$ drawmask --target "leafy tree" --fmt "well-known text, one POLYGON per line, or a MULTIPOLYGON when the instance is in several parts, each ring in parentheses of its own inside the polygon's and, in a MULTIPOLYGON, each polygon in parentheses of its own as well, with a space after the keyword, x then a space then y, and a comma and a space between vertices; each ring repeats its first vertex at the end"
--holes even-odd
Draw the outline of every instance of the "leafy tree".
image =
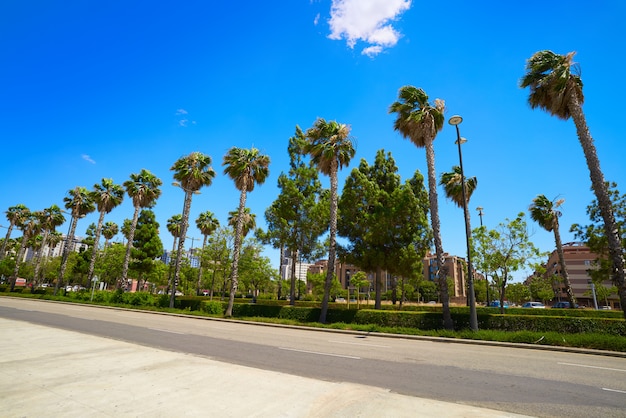
MULTIPOLYGON (((215 175, 215 172, 211 166, 212 161, 210 156, 197 152, 193 152, 186 156, 182 157, 176 161, 170 169, 174 174, 174 178, 185 194, 182 218, 180 237, 178 241, 178 250, 176 256, 174 275, 175 282, 179 279, 180 267, 180 263, 184 247, 188 225, 190 208, 193 194, 198 193, 201 188, 206 186, 210 186, 215 175)), ((171 289, 170 298, 170 308, 174 308, 175 293, 176 287, 174 283, 171 289)))
POLYGON ((539 251, 530 240, 530 236, 528 232, 525 214, 521 211, 514 220, 507 219, 493 230, 487 230, 484 226, 473 230, 474 237, 473 241, 475 246, 473 254, 477 259, 482 271, 491 272, 499 290, 500 310, 504 314, 504 303, 507 285, 512 273, 528 267, 536 267, 536 260, 547 255, 539 251))
POLYGON ((563 251, 558 219, 562 215, 558 209, 565 200, 562 199, 551 201, 544 195, 538 195, 533 201, 529 208, 531 218, 539 224, 546 231, 554 233, 555 243, 560 265, 560 273, 563 279, 570 304, 571 309, 576 308, 576 300, 572 288, 563 251))
POLYGON ((157 263, 156 258, 163 254, 163 246, 158 231, 159 225, 153 211, 144 209, 140 213, 133 241, 131 269, 138 273, 138 281, 137 290, 142 288, 141 284, 142 278, 145 281, 148 274, 152 273, 157 263))
POLYGON ((553 278, 549 276, 542 274, 536 274, 531 277, 529 281, 529 287, 530 295, 531 299, 535 300, 539 300, 546 303, 554 298, 553 278))
POLYGON ((244 218, 247 193, 253 191, 256 184, 260 185, 264 183, 269 174, 270 157, 260 154, 259 150, 255 148, 247 149, 232 147, 224 157, 223 166, 225 167, 224 173, 230 177, 235 183, 236 188, 240 191, 240 196, 237 220, 235 231, 235 235, 233 255, 231 275, 231 286, 229 300, 225 315, 232 316, 232 312, 234 300, 238 285, 238 266, 243 236, 244 218))
POLYGON ((78 220, 95 210, 95 206, 90 193, 85 187, 76 187, 68 191, 68 195, 64 199, 66 209, 70 210, 71 216, 70 229, 64 246, 61 264, 58 279, 55 286, 54 294, 56 295, 61 284, 62 284, 65 274, 68 256, 73 250, 75 232, 78 220))
POLYGON ((366 274, 362 271, 357 271, 350 279, 350 284, 355 287, 356 292, 357 308, 359 307, 360 301, 360 289, 367 286, 368 290, 370 284, 366 274))
MULTIPOLYGON (((397 275, 403 248, 411 246, 421 246, 423 255, 428 247, 430 235, 426 213, 414 191, 411 183, 402 184, 395 162, 390 153, 379 150, 372 167, 362 158, 358 168, 353 169, 347 179, 339 202, 340 218, 338 222, 338 233, 349 240, 349 245, 346 251, 346 259, 366 271, 375 271, 375 309, 381 309, 382 271, 397 275)), ((425 194, 422 177, 421 186, 421 193, 425 194)), ((421 177, 418 171, 414 176, 421 177)))
POLYGON ((120 243, 113 243, 103 254, 102 258, 100 259, 95 268, 95 275, 97 275, 100 281, 105 283, 109 286, 116 286, 118 281, 121 276, 124 259, 126 250, 124 245, 120 243))
POLYGON ((211 270, 211 274, 209 290, 209 294, 212 301, 216 289, 221 292, 225 291, 229 274, 228 270, 231 263, 232 254, 231 251, 233 235, 230 229, 224 227, 220 227, 211 235, 206 246, 202 252, 202 262, 211 270), (221 280, 222 286, 219 285, 221 280))
POLYGON ((6 254, 6 247, 10 239, 12 232, 13 228, 18 224, 24 221, 31 211, 23 204, 19 204, 8 208, 8 209, 5 213, 6 217, 9 222, 9 226, 7 229, 7 233, 3 242, 0 251, 0 261, 4 258, 6 254))
POLYGON ((281 173, 278 179, 279 195, 265 213, 268 230, 261 238, 265 243, 270 243, 276 248, 288 248, 293 261, 291 265, 290 304, 294 306, 296 297, 296 256, 310 260, 318 246, 318 239, 328 228, 328 223, 323 219, 328 219, 329 201, 328 193, 322 188, 317 171, 310 162, 305 161, 306 138, 301 128, 297 125, 295 135, 289 139, 288 151, 290 159, 290 168, 287 174, 281 173))
POLYGON ((510 301, 518 305, 530 300, 531 294, 528 286, 522 283, 512 283, 507 285, 506 293, 509 300, 510 301))
POLYGON ((620 232, 615 216, 608 188, 603 175, 594 142, 589 130, 582 107, 584 102, 583 85, 578 68, 572 60, 576 52, 571 52, 566 55, 561 55, 546 50, 535 53, 527 62, 526 73, 520 81, 521 88, 530 87, 528 102, 532 108, 540 108, 561 119, 566 120, 571 117, 576 127, 578 139, 582 147, 590 174, 591 184, 596 197, 599 213, 604 222, 605 232, 607 239, 608 257, 611 261, 611 276, 618 289, 621 305, 626 319, 626 284, 624 268, 624 246, 621 240, 620 232))
POLYGON ((307 142, 304 149, 311 156, 311 160, 318 170, 330 178, 329 246, 327 270, 319 322, 325 324, 334 271, 336 254, 337 218, 338 196, 338 170, 348 165, 355 154, 354 144, 350 137, 350 126, 333 121, 328 122, 322 118, 318 118, 312 127, 306 131, 307 142))
MULTIPOLYGON (((196 221, 196 225, 198 229, 199 229, 203 236, 203 241, 201 249, 201 255, 203 253, 207 243, 208 237, 214 233, 220 226, 219 221, 215 217, 213 213, 209 211, 201 212, 196 221)), ((204 264, 202 257, 201 257, 198 275, 197 290, 196 294, 200 295, 201 282, 202 278, 204 264)))
MULTIPOLYGON (((576 239, 583 241, 598 257, 594 262, 594 269, 587 270, 597 289, 601 286, 603 281, 608 277, 613 278, 613 285, 618 289, 615 293, 619 294, 621 307, 625 307, 625 302, 622 298, 623 290, 614 280, 614 276, 611 274, 613 265, 612 261, 610 257, 609 245, 603 218, 596 198, 589 204, 586 210, 592 224, 584 226, 577 224, 573 224, 570 229, 570 232, 574 232, 576 239)), ((619 231, 626 231, 626 194, 620 194, 616 183, 612 181, 607 187, 619 231)), ((622 246, 626 249, 626 234, 622 234, 622 246)))
POLYGON ((153 206, 161 194, 160 186, 162 185, 162 181, 148 170, 143 169, 138 173, 134 173, 130 175, 130 179, 124 182, 123 185, 127 193, 133 202, 134 212, 132 220, 128 225, 125 219, 122 231, 127 239, 126 252, 122 269, 121 280, 118 287, 122 284, 126 284, 134 236, 137 225, 139 215, 141 208, 149 208, 153 206))
POLYGON ((422 89, 411 86, 403 86, 398 92, 399 99, 390 106, 389 113, 397 113, 394 123, 394 130, 398 131, 404 137, 409 139, 417 148, 425 148, 428 172, 429 198, 431 223, 437 260, 436 267, 441 299, 444 325, 446 329, 453 329, 453 324, 449 306, 449 298, 447 276, 447 270, 441 237, 438 206, 437 183, 435 165, 434 140, 437 134, 443 128, 445 106, 443 100, 436 99, 433 107, 428 101, 428 96, 422 89))
POLYGON ((91 288, 91 281, 93 277, 96 259, 98 252, 99 242, 100 236, 102 232, 105 214, 109 213, 116 207, 122 203, 124 196, 124 190, 121 186, 114 183, 112 179, 108 178, 103 178, 100 183, 93 184, 94 189, 91 193, 91 197, 96 205, 99 216, 98 222, 95 230, 94 243, 92 247, 92 251, 87 280, 87 288, 91 288))

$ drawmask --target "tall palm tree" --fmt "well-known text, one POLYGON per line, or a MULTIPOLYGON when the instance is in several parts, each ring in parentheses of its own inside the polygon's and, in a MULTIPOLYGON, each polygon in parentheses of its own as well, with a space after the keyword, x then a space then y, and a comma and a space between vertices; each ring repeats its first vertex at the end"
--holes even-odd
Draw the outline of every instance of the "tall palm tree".
POLYGON ((50 235, 55 231, 57 227, 61 225, 65 222, 65 218, 62 213, 60 207, 56 205, 52 205, 52 206, 39 212, 39 222, 43 233, 40 252, 39 252, 35 266, 33 288, 37 285, 39 278, 39 274, 43 257, 43 252, 48 244, 50 235))
POLYGON ((68 191, 68 195, 64 199, 66 209, 70 210, 71 219, 70 222, 70 227, 63 250, 62 259, 58 279, 55 286, 54 294, 56 295, 61 284, 64 278, 69 253, 73 250, 73 242, 78 219, 82 218, 96 209, 90 193, 85 187, 76 187, 68 191))
MULTIPOLYGON (((180 236, 178 243, 178 249, 176 257, 174 276, 174 284, 179 278, 181 263, 181 259, 188 226, 190 208, 193 194, 198 193, 201 188, 206 186, 210 186, 215 175, 215 172, 211 166, 212 161, 210 156, 197 152, 193 152, 186 156, 182 157, 176 161, 170 169, 174 174, 174 178, 179 186, 185 193, 180 236)), ((174 308, 175 292, 176 286, 174 285, 171 290, 170 299, 170 308, 174 308)))
POLYGON ((105 242, 104 246, 105 250, 109 246, 109 242, 119 231, 119 227, 115 222, 109 221, 102 226, 102 234, 105 238, 105 242))
POLYGON ((403 86, 398 93, 399 99, 390 106, 389 113, 397 113, 394 123, 394 130, 398 131, 403 137, 409 139, 417 148, 425 148, 427 164, 430 212, 436 256, 437 260, 436 267, 443 313, 444 325, 446 329, 453 329, 453 324, 450 311, 447 278, 447 270, 441 237, 438 204, 437 183, 435 165, 434 140, 437 134, 443 128, 445 106, 443 100, 435 99, 434 106, 429 103, 428 96, 423 89, 410 86, 403 86))
POLYGON ((264 183, 269 174, 269 168, 270 160, 269 156, 261 154, 258 149, 254 148, 247 149, 232 147, 223 158, 224 174, 228 175, 235 183, 236 188, 240 191, 240 195, 238 213, 235 234, 231 275, 231 284, 229 302, 225 314, 227 316, 232 316, 232 312, 234 301, 234 297, 238 287, 238 266, 243 235, 244 213, 247 195, 247 193, 253 191, 256 184, 260 185, 264 183))
MULTIPOLYGON (((245 238, 250 232, 256 228, 256 214, 250 212, 252 211, 247 206, 244 210, 242 224, 242 238, 245 238)), ((238 223, 239 210, 229 212, 228 220, 228 224, 236 231, 237 221, 238 223)))
MULTIPOLYGON (((219 221, 215 218, 213 213, 209 211, 201 212, 196 220, 196 224, 197 228, 202 232, 203 238, 202 249, 201 254, 203 254, 209 236, 213 234, 219 227, 219 221)), ((197 294, 199 297, 200 293, 201 281, 203 269, 202 259, 199 264, 198 278, 197 289, 197 294)))
POLYGON ((561 119, 566 120, 571 117, 575 124, 579 141, 582 147, 590 174, 591 181, 601 215, 604 221, 605 232, 607 236, 609 256, 612 264, 612 279, 617 286, 621 305, 626 319, 626 287, 624 267, 624 251, 620 238, 620 233, 615 218, 612 205, 593 139, 590 133, 582 107, 584 102, 583 85, 578 67, 572 60, 576 52, 571 52, 565 55, 560 55, 550 51, 546 50, 537 52, 527 61, 525 74, 520 81, 521 88, 530 87, 528 102, 533 109, 538 107, 561 119))
POLYGON ((303 150, 311 156, 311 161, 319 171, 328 176, 330 180, 330 221, 329 226, 330 236, 328 262, 319 322, 325 323, 328 309, 328 304, 334 271, 336 254, 337 216, 338 196, 338 171, 349 164, 356 152, 353 140, 350 136, 350 129, 348 125, 332 121, 328 122, 322 118, 318 118, 312 127, 306 131, 307 142, 303 150))
POLYGON ((91 281, 93 277, 96 259, 98 251, 100 235, 103 229, 104 216, 112 211, 116 207, 122 203, 124 196, 124 190, 121 186, 114 183, 112 179, 108 178, 103 178, 101 182, 94 185, 94 189, 91 195, 99 213, 99 217, 95 232, 94 243, 92 249, 92 253, 88 273, 88 277, 87 288, 91 288, 91 281))
POLYGON ((468 296, 467 301, 470 308, 470 328, 474 331, 478 331, 478 325, 476 307, 476 296, 474 290, 474 275, 475 271, 470 256, 471 246, 470 239, 471 231, 470 215, 467 209, 471 196, 475 190, 477 185, 477 177, 472 177, 466 178, 461 167, 462 166, 453 166, 452 171, 448 172, 442 173, 440 180, 440 185, 442 185, 447 198, 453 201, 456 205, 464 210, 464 215, 467 249, 468 253, 467 258, 468 296))
POLYGON ((547 231, 554 233, 556 248, 559 259, 561 276, 564 282, 571 309, 576 307, 576 300, 571 285, 562 246, 558 218, 562 215, 558 209, 563 203, 565 199, 551 201, 544 195, 539 195, 533 199, 529 209, 531 218, 547 231))
POLYGON ((172 281, 172 271, 174 264, 174 256, 176 252, 177 244, 181 234, 182 222, 182 214, 177 214, 169 218, 167 222, 167 229, 173 237, 173 241, 172 248, 169 258, 168 285, 168 292, 174 284, 172 281))
POLYGON ((14 226, 19 223, 25 220, 25 218, 30 212, 26 206, 22 204, 19 204, 8 208, 8 209, 5 213, 6 217, 9 222, 9 226, 7 229, 7 233, 3 242, 0 251, 0 261, 5 257, 7 244, 10 239, 14 226))
POLYGON ((143 169, 138 173, 130 174, 130 179, 124 182, 123 185, 127 193, 133 202, 134 212, 132 220, 128 232, 126 250, 122 271, 122 276, 117 285, 118 287, 127 282, 128 268, 130 260, 132 245, 137 224, 140 211, 143 208, 149 208, 153 206, 161 194, 160 186, 162 185, 162 181, 148 170, 143 169))
POLYGON ((35 237, 40 232, 39 216, 39 212, 29 212, 24 214, 20 221, 16 225, 22 232, 21 244, 15 261, 14 273, 11 279, 10 291, 13 292, 18 275, 21 262, 24 257, 24 254, 27 244, 31 238, 35 237))

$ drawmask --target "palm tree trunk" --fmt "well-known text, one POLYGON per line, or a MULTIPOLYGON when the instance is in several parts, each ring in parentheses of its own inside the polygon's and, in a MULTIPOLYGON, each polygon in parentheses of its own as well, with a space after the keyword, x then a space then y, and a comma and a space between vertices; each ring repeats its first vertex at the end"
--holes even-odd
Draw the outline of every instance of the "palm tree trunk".
POLYGON ((118 288, 123 284, 127 283, 127 278, 130 259, 131 254, 131 250, 133 245, 134 236, 138 220, 140 208, 139 206, 135 206, 135 208, 127 243, 126 250, 122 272, 121 280, 118 281, 117 286, 118 288))
POLYGON ((40 250, 39 250, 36 262, 35 267, 33 278, 33 288, 36 288, 39 280, 39 274, 41 267, 42 261, 44 257, 43 254, 47 241, 49 235, 49 231, 45 229, 43 236, 40 250))
POLYGON ((376 267, 375 278, 375 304, 374 309, 381 309, 381 304, 382 282, 382 268, 379 266, 376 267))
POLYGON ((616 223, 606 183, 600 165, 593 139, 590 134, 582 108, 572 88, 569 99, 569 109, 576 127, 578 137, 584 152, 589 171, 593 189, 597 199, 600 212, 604 221, 605 232, 607 236, 609 256, 612 264, 612 269, 611 276, 614 283, 617 287, 621 306, 626 320, 626 288, 624 266, 624 255, 617 223, 616 223))
POLYGON ((7 244, 10 239, 14 225, 14 221, 11 221, 7 230, 7 233, 3 242, 2 247, 0 250, 0 260, 4 259, 6 252, 6 248, 7 244))
POLYGON ((78 218, 73 216, 72 216, 71 220, 70 229, 68 236, 66 236, 66 240, 62 256, 62 260, 60 268, 59 276, 55 288, 54 295, 56 296, 59 288, 63 282, 69 254, 73 249, 73 243, 76 226, 78 218))
POLYGON ((24 234, 22 238, 22 239, 18 253, 16 258, 15 263, 14 273, 12 279, 11 278, 10 292, 13 292, 16 284, 16 280, 18 276, 19 272, 19 267, 21 263, 21 260, 23 257, 26 246, 26 244, 28 240, 25 234, 24 234))
POLYGON ((445 258, 442 245, 438 207, 437 183, 434 158, 435 158, 433 142, 431 138, 425 145, 428 170, 429 198, 431 222, 433 231, 435 250, 437 261, 436 267, 440 292, 440 299, 442 303, 442 307, 444 327, 449 330, 453 330, 453 324, 450 311, 447 278, 447 267, 445 264, 445 258))
POLYGON ((232 316, 232 312, 234 303, 234 299, 238 286, 238 266, 240 254, 241 242, 242 242, 243 220, 244 213, 247 194, 247 185, 244 179, 244 184, 242 185, 241 190, 237 221, 236 225, 233 258, 231 274, 231 285, 228 305, 225 314, 228 317, 232 316))
POLYGON ((91 289, 91 283, 93 276, 98 249, 99 245, 99 241, 103 223, 105 214, 105 211, 101 211, 96 229, 93 248, 92 249, 92 253, 88 272, 87 281, 87 289, 91 289))
POLYGON ((576 308, 576 299, 573 292, 571 285, 564 255, 562 245, 561 237, 560 235, 558 219, 555 216, 555 224, 553 230, 554 230, 555 242, 561 268, 561 275, 563 278, 566 287, 566 291, 568 296, 568 300, 570 304, 570 308, 576 308))
POLYGON ((176 288, 176 283, 179 279, 181 266, 181 260, 185 242, 190 208, 192 196, 192 191, 185 190, 185 197, 182 218, 182 222, 179 240, 178 243, 178 250, 176 256, 173 283, 170 294, 170 302, 169 307, 174 308, 176 288))
POLYGON ((334 272, 336 253, 337 212, 338 198, 338 178, 337 180, 338 163, 336 159, 332 159, 330 171, 330 190, 331 194, 330 207, 329 257, 328 258, 327 269, 319 323, 326 323, 330 292, 334 272))
POLYGON ((290 305, 294 306, 295 305, 296 285, 296 257, 297 249, 295 252, 292 248, 291 251, 291 256, 292 260, 291 269, 291 274, 290 297, 290 305))

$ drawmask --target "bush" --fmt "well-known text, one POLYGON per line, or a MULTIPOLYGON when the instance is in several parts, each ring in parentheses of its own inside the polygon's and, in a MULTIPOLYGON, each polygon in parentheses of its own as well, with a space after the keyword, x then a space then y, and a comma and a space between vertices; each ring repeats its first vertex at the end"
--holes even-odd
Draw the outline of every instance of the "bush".
POLYGON ((211 315, 223 315, 225 311, 225 309, 223 303, 219 301, 214 301, 208 300, 210 301, 202 301, 200 305, 201 305, 201 311, 211 315))

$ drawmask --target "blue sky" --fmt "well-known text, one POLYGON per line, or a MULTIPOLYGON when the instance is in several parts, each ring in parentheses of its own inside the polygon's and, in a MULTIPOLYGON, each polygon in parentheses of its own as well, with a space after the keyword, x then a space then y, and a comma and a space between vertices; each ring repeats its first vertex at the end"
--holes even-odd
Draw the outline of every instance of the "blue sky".
MULTIPOLYGON (((192 201, 191 220, 208 209, 225 225, 228 212, 237 208, 239 193, 222 171, 222 157, 231 146, 258 148, 271 157, 270 178, 248 196, 248 203, 263 228, 265 210, 277 196, 277 176, 288 169, 287 142, 297 124, 306 130, 319 116, 351 125, 358 152, 350 165, 340 173, 340 184, 362 158, 372 162, 378 148, 391 152, 404 180, 417 169, 426 174, 425 153, 393 131, 393 116, 386 113, 401 86, 411 84, 446 102, 446 117, 462 115, 461 135, 469 140, 463 147, 464 173, 478 178, 478 187, 470 203, 473 227, 480 225, 474 207, 484 206, 484 224, 490 228, 526 209, 537 194, 565 198, 561 223, 564 243, 573 240, 568 227, 573 223, 588 224, 585 208, 593 199, 587 167, 572 121, 562 121, 527 106, 527 92, 517 87, 527 59, 538 50, 548 49, 563 54, 574 50, 581 69, 586 101, 584 108, 606 179, 626 188, 623 139, 626 87, 623 79, 625 50, 623 21, 626 5, 619 0, 579 1, 472 2, 456 1, 432 3, 404 0, 293 0, 272 2, 138 1, 49 1, 9 0, 0 4, 0 135, 3 159, 0 168, 0 211, 21 202, 34 211, 63 203, 63 198, 75 185, 91 188, 105 176, 120 184, 145 167, 164 180, 163 194, 155 208, 165 248, 171 248, 172 239, 165 229, 167 218, 182 212, 183 192, 172 185, 171 166, 176 159, 195 150, 210 155, 218 177, 192 201)), ((462 211, 445 199, 441 190, 439 200, 444 250, 462 256, 466 255, 462 211)), ((435 141, 437 173, 450 170, 458 161, 455 129, 447 124, 435 141)), ((554 248, 553 235, 532 225, 534 243, 547 252, 554 248)), ((105 218, 120 224, 133 213, 129 197, 105 218)), ((79 236, 98 217, 95 213, 78 222, 79 236)), ((278 252, 268 249, 265 253, 278 266, 278 252)), ((201 238, 194 225, 188 236, 201 238)), ((67 233, 67 223, 58 229, 67 233)), ((0 225, 8 225, 3 215, 0 225)))

